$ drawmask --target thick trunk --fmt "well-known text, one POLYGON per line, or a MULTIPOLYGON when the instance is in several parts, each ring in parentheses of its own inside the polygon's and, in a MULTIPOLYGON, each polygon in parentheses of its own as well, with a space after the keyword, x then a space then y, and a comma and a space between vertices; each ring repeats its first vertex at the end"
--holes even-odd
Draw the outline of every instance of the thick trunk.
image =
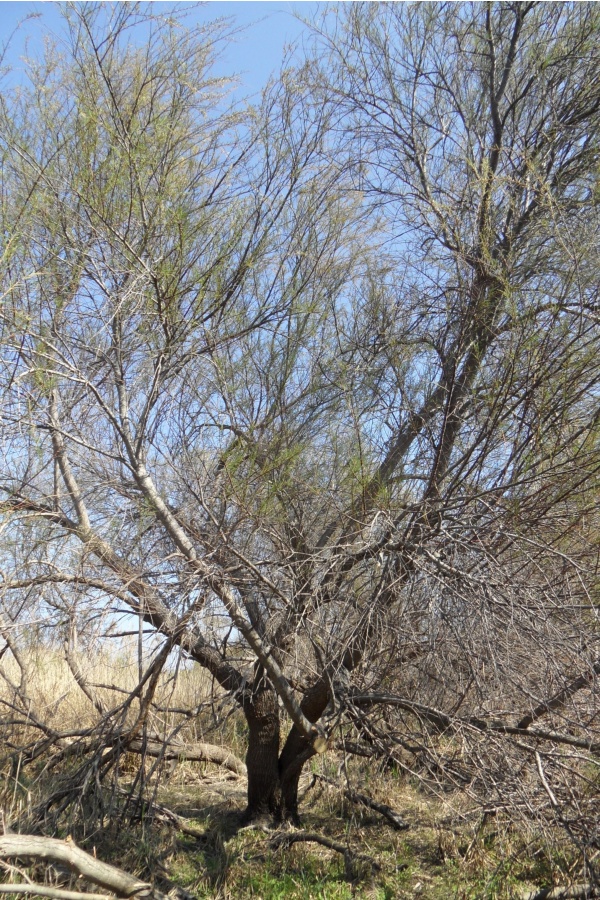
POLYGON ((248 727, 248 748, 246 759, 248 782, 248 803, 245 818, 249 821, 265 815, 277 815, 280 805, 281 793, 280 789, 278 763, 280 736, 278 700, 275 691, 263 679, 261 684, 256 687, 251 698, 243 705, 248 727))
MULTIPOLYGON (((279 760, 279 774, 281 783, 282 805, 285 812, 285 817, 298 824, 299 820, 298 809, 298 786, 300 777, 304 764, 314 755, 315 751, 309 741, 302 735, 297 727, 293 726, 290 731, 279 760)), ((302 702, 301 707, 303 713, 312 723, 317 722, 323 713, 329 701, 329 681, 321 677, 307 692, 302 702)))
MULTIPOLYGON (((248 775, 248 804, 244 819, 249 821, 265 816, 273 817, 277 822, 290 820, 298 824, 298 783, 304 764, 315 752, 310 743, 295 726, 292 727, 282 751, 279 756, 280 731, 278 698, 271 685, 263 678, 255 686, 251 697, 244 705, 244 711, 248 725, 248 749, 246 759, 248 775)), ((302 703, 302 711, 312 723, 318 721, 329 701, 329 683, 323 678, 308 691, 302 703)))

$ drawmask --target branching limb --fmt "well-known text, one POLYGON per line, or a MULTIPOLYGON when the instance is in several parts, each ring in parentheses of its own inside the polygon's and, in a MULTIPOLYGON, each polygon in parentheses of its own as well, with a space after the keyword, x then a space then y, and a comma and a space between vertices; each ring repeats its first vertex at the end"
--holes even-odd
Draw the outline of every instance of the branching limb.
POLYGON ((557 732, 523 727, 520 723, 515 726, 496 720, 490 720, 474 716, 463 718, 453 717, 439 710, 395 695, 373 693, 352 695, 352 703, 359 707, 368 707, 377 704, 395 706, 429 722, 440 732, 466 726, 482 732, 491 732, 513 736, 526 737, 577 747, 595 753, 600 752, 600 743, 557 732))

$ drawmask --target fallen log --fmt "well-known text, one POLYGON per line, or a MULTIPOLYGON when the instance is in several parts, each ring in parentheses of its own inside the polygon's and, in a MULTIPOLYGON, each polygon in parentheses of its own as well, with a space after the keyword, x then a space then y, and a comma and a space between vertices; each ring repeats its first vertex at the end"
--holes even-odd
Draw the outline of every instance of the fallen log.
POLYGON ((144 753, 153 757, 161 757, 165 760, 180 760, 210 762, 223 767, 242 777, 247 777, 247 770, 244 762, 229 750, 216 745, 199 742, 191 744, 170 744, 155 740, 148 740, 144 741, 136 738, 126 743, 126 749, 131 752, 144 753))

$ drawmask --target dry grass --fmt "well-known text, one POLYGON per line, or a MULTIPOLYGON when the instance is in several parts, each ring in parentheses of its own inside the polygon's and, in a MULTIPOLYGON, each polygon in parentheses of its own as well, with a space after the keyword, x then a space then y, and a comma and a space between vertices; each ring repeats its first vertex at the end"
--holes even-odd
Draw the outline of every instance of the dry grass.
MULTIPOLYGON (((7 653, 0 663, 0 715, 8 716, 17 709, 26 719, 28 708, 45 725, 58 732, 66 732, 94 727, 101 719, 99 711, 77 682, 62 650, 37 645, 22 655, 23 673, 13 656, 7 653)), ((175 662, 167 665, 161 674, 153 701, 149 722, 150 728, 163 735, 186 719, 185 712, 201 712, 189 718, 185 731, 191 741, 199 739, 208 720, 201 710, 210 706, 213 686, 209 676, 198 666, 180 666, 175 662)), ((124 647, 117 653, 100 650, 94 653, 76 653, 75 658, 91 694, 97 698, 107 712, 120 707, 140 682, 140 669, 134 647, 124 647)), ((135 715, 140 703, 137 699, 132 702, 126 721, 135 715)), ((142 668, 149 663, 145 659, 142 668)))
MULTIPOLYGON (((264 898, 347 900, 352 897, 389 898, 425 897, 434 900, 509 900, 526 886, 566 882, 581 873, 572 870, 568 849, 532 828, 518 829, 498 816, 487 820, 466 792, 442 793, 397 772, 373 769, 359 759, 346 761, 350 781, 366 794, 395 808, 410 825, 408 832, 396 832, 374 811, 349 802, 340 789, 318 780, 301 806, 306 830, 326 835, 379 862, 380 869, 349 881, 341 855, 312 843, 273 851, 263 832, 236 832, 237 813, 244 807, 245 781, 226 782, 224 772, 213 769, 209 778, 206 764, 184 763, 171 770, 168 785, 153 776, 150 797, 185 817, 204 834, 200 841, 147 814, 123 820, 121 794, 134 786, 140 759, 134 758, 130 769, 121 764, 114 770, 110 789, 104 782, 100 791, 108 797, 106 809, 95 812, 98 827, 86 837, 102 857, 142 876, 183 885, 198 898, 264 898)), ((76 681, 61 651, 37 646, 25 657, 26 682, 17 697, 22 674, 16 661, 7 653, 0 663, 0 715, 7 719, 19 708, 24 722, 23 696, 42 723, 61 733, 94 726, 102 718, 76 681)), ((182 733, 188 740, 206 738, 212 712, 208 704, 213 686, 202 669, 169 665, 161 675, 151 715, 151 727, 162 735, 184 722, 182 733), (181 710, 194 710, 205 701, 208 707, 195 719, 186 719, 181 710)), ((140 680, 134 645, 117 653, 79 654, 77 660, 86 680, 107 707, 118 706, 140 680)), ((64 773, 47 769, 43 758, 35 776, 5 766, 4 805, 9 819, 26 821, 32 809, 51 793, 64 773)), ((233 715, 208 737, 243 755, 244 730, 240 717, 233 715)), ((311 761, 315 772, 341 781, 340 760, 332 754, 311 761)), ((87 846, 85 829, 79 834, 75 820, 74 836, 87 846)))

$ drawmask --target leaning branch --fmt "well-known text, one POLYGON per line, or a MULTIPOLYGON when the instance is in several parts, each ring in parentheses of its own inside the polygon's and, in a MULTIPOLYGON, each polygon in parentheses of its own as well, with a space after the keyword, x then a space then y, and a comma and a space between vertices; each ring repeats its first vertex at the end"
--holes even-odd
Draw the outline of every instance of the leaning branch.
MULTIPOLYGON (((9 510, 19 513, 29 513, 43 518, 79 538, 90 552, 120 578, 126 590, 122 597, 133 610, 158 631, 170 638, 177 626, 177 617, 162 601, 157 592, 113 550, 111 546, 91 530, 82 529, 69 517, 27 497, 13 491, 7 486, 0 486, 9 495, 5 501, 0 502, 0 510, 9 510)), ((210 646, 196 628, 189 626, 178 638, 176 643, 196 661, 210 672, 225 690, 236 693, 237 698, 241 703, 244 684, 243 676, 235 667, 223 660, 219 653, 210 646)))
POLYGON ((591 669, 580 675, 572 681, 564 688, 547 701, 538 705, 534 710, 522 717, 518 724, 518 728, 527 728, 535 721, 550 712, 561 708, 577 693, 586 687, 590 687, 594 680, 594 677, 600 675, 600 658, 592 665, 591 669))

